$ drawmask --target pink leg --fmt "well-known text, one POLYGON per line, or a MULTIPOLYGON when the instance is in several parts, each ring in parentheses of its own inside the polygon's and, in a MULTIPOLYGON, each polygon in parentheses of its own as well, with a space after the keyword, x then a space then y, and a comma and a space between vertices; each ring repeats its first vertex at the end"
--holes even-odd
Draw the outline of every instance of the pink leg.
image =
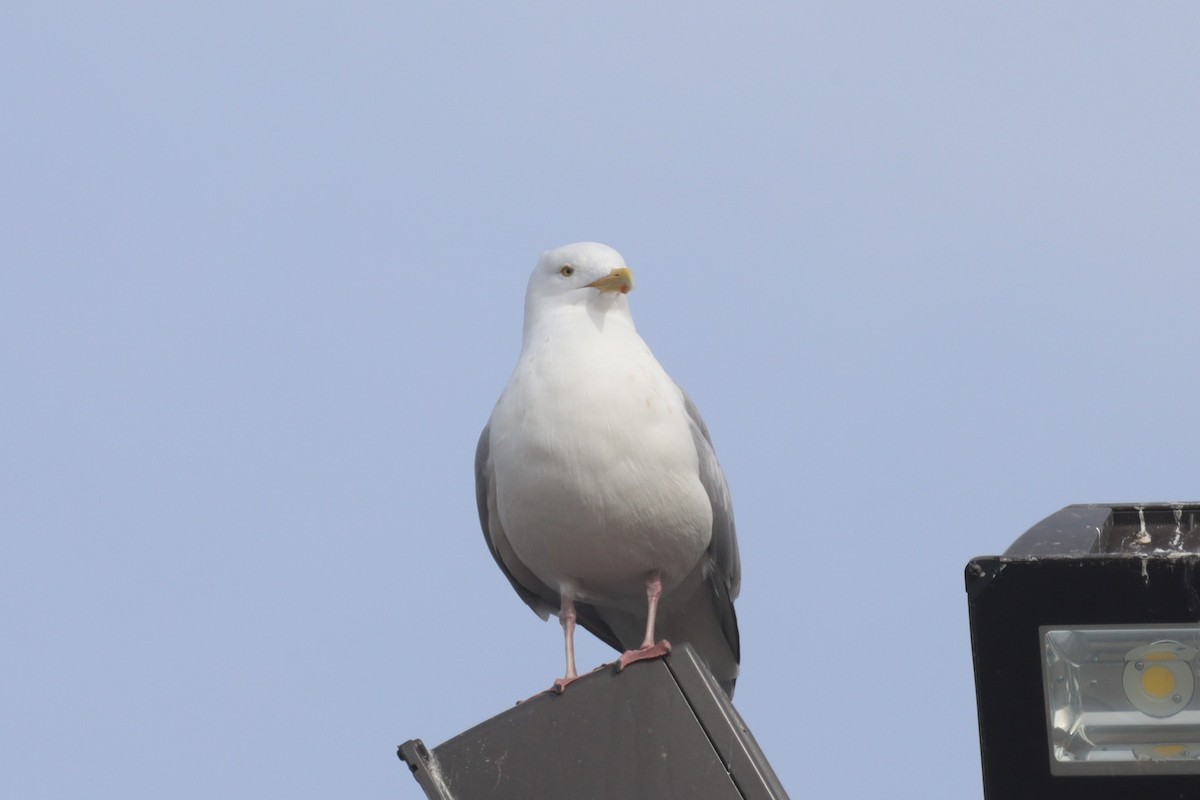
POLYGON ((578 678, 576 667, 573 638, 576 622, 576 613, 573 598, 567 594, 563 594, 561 598, 559 617, 564 631, 566 662, 566 675, 562 678, 555 680, 551 690, 561 694, 566 687, 578 678))
POLYGON ((648 578, 646 582, 647 604, 647 626, 642 645, 639 649, 624 652, 618 661, 618 672, 630 664, 638 661, 654 659, 667 655, 671 650, 671 644, 665 639, 656 643, 654 638, 658 605, 662 592, 661 572, 655 571, 648 578))

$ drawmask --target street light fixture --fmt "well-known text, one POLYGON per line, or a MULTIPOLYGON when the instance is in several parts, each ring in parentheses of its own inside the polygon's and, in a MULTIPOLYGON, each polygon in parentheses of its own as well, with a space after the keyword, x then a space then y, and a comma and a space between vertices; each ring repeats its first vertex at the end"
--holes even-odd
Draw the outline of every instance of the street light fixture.
POLYGON ((1200 503, 1074 505, 1053 514, 1019 537, 1003 555, 975 558, 965 568, 976 683, 985 796, 991 800, 1200 797, 1200 694, 1197 690, 1197 664, 1200 651, 1200 503))

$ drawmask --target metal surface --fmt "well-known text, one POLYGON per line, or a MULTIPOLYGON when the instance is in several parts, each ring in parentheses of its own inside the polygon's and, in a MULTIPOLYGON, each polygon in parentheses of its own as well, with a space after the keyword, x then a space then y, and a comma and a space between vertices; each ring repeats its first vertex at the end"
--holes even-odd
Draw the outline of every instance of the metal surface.
POLYGON ((681 643, 667 659, 635 663, 619 674, 608 667, 583 676, 561 695, 542 693, 428 751, 418 739, 401 744, 399 755, 431 800, 472 800, 476 798, 571 798, 581 800, 654 798, 688 800, 781 800, 788 797, 743 721, 690 646, 681 643))
POLYGON ((1200 798, 1200 782, 1195 775, 1051 775, 1042 676, 1040 626, 1163 624, 1194 624, 1200 620, 1200 503, 1070 506, 1040 522, 1015 542, 1004 555, 974 558, 965 569, 975 672, 985 795, 989 800, 1141 798, 1200 798))

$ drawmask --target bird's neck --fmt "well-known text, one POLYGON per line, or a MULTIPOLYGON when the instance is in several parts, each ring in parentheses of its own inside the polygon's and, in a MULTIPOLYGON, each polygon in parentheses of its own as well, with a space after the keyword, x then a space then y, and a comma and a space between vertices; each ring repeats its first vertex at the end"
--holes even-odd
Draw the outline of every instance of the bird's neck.
POLYGON ((638 336, 625 297, 621 295, 605 295, 587 302, 547 305, 527 302, 523 335, 523 346, 526 350, 540 343, 570 338, 579 341, 603 337, 638 336))

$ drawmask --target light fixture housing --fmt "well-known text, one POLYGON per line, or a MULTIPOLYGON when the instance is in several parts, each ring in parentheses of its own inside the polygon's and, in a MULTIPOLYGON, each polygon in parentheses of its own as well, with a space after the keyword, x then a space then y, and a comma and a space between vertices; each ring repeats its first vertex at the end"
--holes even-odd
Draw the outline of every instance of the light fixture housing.
POLYGON ((1075 798, 1200 796, 1200 694, 1197 677, 1200 648, 1200 503, 1072 505, 1042 521, 1017 539, 1002 556, 974 558, 965 568, 976 682, 985 795, 989 800, 1034 797, 1075 798))

